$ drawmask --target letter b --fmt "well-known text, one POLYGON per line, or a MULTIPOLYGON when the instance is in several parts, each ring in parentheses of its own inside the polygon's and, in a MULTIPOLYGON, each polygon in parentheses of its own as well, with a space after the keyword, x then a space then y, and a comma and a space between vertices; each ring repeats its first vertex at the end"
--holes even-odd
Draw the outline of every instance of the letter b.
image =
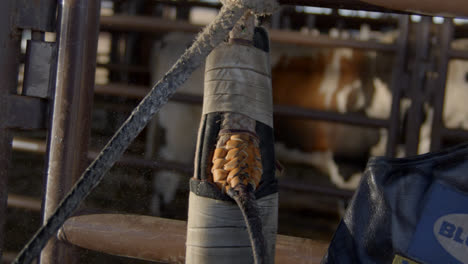
POLYGON ((455 229, 456 231, 456 226, 448 222, 444 221, 443 222, 440 228, 439 233, 439 234, 448 238, 452 238, 454 234, 455 229))

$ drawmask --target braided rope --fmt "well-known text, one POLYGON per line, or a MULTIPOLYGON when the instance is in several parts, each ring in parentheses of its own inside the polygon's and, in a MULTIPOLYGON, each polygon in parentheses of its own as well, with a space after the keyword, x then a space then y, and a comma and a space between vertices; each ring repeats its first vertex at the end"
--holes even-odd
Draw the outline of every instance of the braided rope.
POLYGON ((59 229, 78 207, 87 196, 100 182, 106 173, 120 157, 134 139, 143 129, 151 118, 169 99, 175 92, 176 88, 185 82, 191 74, 203 61, 213 48, 223 41, 239 19, 249 10, 257 14, 273 12, 277 5, 275 0, 262 1, 252 0, 226 0, 220 12, 213 22, 205 28, 197 37, 193 45, 189 48, 166 74, 152 89, 136 108, 107 144, 99 155, 85 171, 48 220, 36 233, 15 259, 13 264, 30 263, 37 257, 48 241, 59 229), (268 6, 263 2, 272 2, 268 6))
MULTIPOLYGON (((265 262, 266 245, 263 233, 262 222, 254 194, 254 191, 259 185, 263 171, 258 139, 251 131, 247 130, 245 133, 239 132, 230 133, 228 132, 220 132, 217 145, 213 155, 211 171, 213 181, 220 189, 231 197, 238 205, 244 217, 251 243, 255 264, 260 264, 265 262)), ((245 123, 254 122, 256 121, 244 116, 242 118, 245 123)), ((232 112, 228 119, 232 119, 232 114, 241 116, 232 112)), ((229 128, 223 127, 223 131, 229 131, 229 128)), ((225 122, 229 124, 233 124, 233 122, 225 122)), ((234 124, 240 124, 234 121, 234 124)))
POLYGON ((258 144, 258 139, 247 133, 227 133, 220 135, 218 142, 218 146, 215 150, 212 161, 211 171, 213 178, 213 182, 222 190, 226 192, 230 189, 235 187, 239 184, 247 185, 251 184, 254 190, 257 188, 260 182, 263 171, 260 152, 258 144))

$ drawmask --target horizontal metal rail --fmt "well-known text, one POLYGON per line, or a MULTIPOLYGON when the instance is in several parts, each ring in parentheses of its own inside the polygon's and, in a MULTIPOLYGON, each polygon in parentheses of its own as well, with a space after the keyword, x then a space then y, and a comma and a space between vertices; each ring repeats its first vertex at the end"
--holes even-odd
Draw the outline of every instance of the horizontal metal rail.
POLYGON ((274 112, 275 116, 290 117, 288 118, 306 119, 340 123, 352 125, 371 127, 380 128, 386 128, 389 124, 389 120, 370 118, 365 116, 365 115, 353 113, 347 113, 343 114, 338 112, 327 111, 303 108, 301 107, 281 105, 274 105, 274 112))
MULTIPOLYGON (((198 25, 194 25, 188 22, 174 20, 170 20, 152 17, 142 16, 115 15, 111 16, 101 16, 101 30, 108 31, 125 31, 149 33, 156 33, 176 31, 196 33, 200 31, 202 26, 198 25)), ((324 36, 312 36, 293 31, 277 30, 272 29, 269 33, 271 41, 281 43, 307 46, 328 47, 345 47, 357 49, 370 49, 385 52, 394 52, 395 46, 391 44, 386 44, 369 41, 348 40, 331 38, 324 36)))
MULTIPOLYGON (((116 162, 116 165, 124 166, 128 166, 141 168, 152 169, 152 170, 161 169, 172 170, 188 174, 193 174, 193 169, 192 165, 180 163, 180 162, 169 161, 159 160, 151 160, 142 158, 138 156, 126 154, 121 157, 121 159, 116 162)), ((87 154, 90 161, 96 159, 98 152, 91 151, 87 154)))
MULTIPOLYGON (((101 85, 96 85, 95 90, 95 94, 104 95, 119 96, 126 97, 132 99, 141 99, 149 92, 149 88, 145 86, 120 84, 112 83, 111 84, 101 85)), ((203 97, 201 96, 186 94, 176 93, 171 99, 171 101, 181 102, 193 104, 203 104, 203 97)))
POLYGON ((450 49, 448 52, 449 56, 453 59, 459 59, 468 60, 468 50, 464 50, 450 49))
POLYGON ((453 129, 445 128, 445 126, 442 130, 442 137, 446 139, 450 139, 458 141, 467 141, 468 139, 468 130, 458 129, 453 129))
POLYGON ((185 7, 203 7, 219 9, 222 5, 219 3, 214 2, 188 1, 180 1, 162 0, 155 0, 154 3, 166 5, 170 6, 185 7))
MULTIPOLYGON (((389 123, 389 120, 370 118, 360 114, 350 113, 343 114, 336 112, 310 109, 292 106, 280 105, 274 105, 274 115, 292 118, 310 119, 317 120, 344 123, 352 125, 375 127, 387 127, 389 123)), ((95 88, 95 94, 121 96, 135 99, 139 99, 143 98, 149 90, 146 86, 135 86, 119 84, 111 84, 107 85, 97 85, 95 88)), ((194 104, 202 104, 203 100, 203 96, 177 93, 170 99, 173 101, 194 104)))
MULTIPOLYGON (((193 168, 191 165, 183 164, 176 162, 160 160, 152 160, 141 158, 140 156, 128 154, 124 154, 119 161, 116 162, 117 165, 123 166, 127 166, 143 168, 152 169, 168 169, 177 171, 189 174, 193 173, 193 168)), ((13 142, 13 150, 17 151, 21 151, 40 154, 44 154, 46 151, 46 145, 45 141, 32 139, 28 138, 18 137, 14 137, 13 142)), ((97 151, 89 150, 87 156, 88 160, 92 161, 98 156, 99 152, 97 151)))
POLYGON ((348 39, 331 38, 327 36, 314 36, 303 34, 299 32, 294 31, 290 31, 271 29, 269 31, 269 35, 272 42, 297 45, 308 46, 326 47, 329 48, 343 47, 357 49, 366 49, 378 51, 383 52, 395 52, 395 45, 389 44, 380 43, 375 41, 363 41, 348 39))
MULTIPOLYGON (((298 5, 319 7, 332 8, 336 8, 356 10, 361 10, 381 12, 394 13, 402 13, 403 11, 394 10, 362 1, 358 0, 294 0, 279 0, 278 2, 282 5, 298 5)), ((179 1, 157 0, 156 3, 174 6, 189 6, 194 7, 196 6, 212 8, 219 8, 222 6, 219 4, 206 2, 196 1, 179 1)))
MULTIPOLYGON (((153 160, 145 159, 135 155, 124 154, 119 161, 116 162, 116 165, 150 169, 155 170, 159 169, 174 170, 186 174, 190 177, 193 173, 193 165, 173 161, 153 160)), ((322 194, 341 199, 349 199, 352 195, 353 192, 330 187, 316 186, 290 181, 279 181, 279 187, 281 188, 303 192, 308 192, 316 194, 322 194)), ((21 138, 15 137, 13 140, 13 150, 37 153, 45 153, 45 142, 40 140, 36 140, 25 138, 21 138)), ((88 151, 88 160, 94 160, 99 153, 95 151, 88 151)))
POLYGON ((14 137, 12 142, 12 146, 14 150, 32 153, 42 154, 46 153, 46 142, 41 140, 34 139, 22 137, 14 137))
MULTIPOLYGON (((283 5, 295 5, 312 6, 330 8, 337 8, 337 7, 346 9, 357 10, 377 11, 382 12, 401 12, 377 6, 371 4, 356 0, 316 0, 312 1, 308 0, 279 0, 278 2, 283 5)), ((162 4, 170 6, 180 6, 199 7, 216 8, 220 8, 221 4, 217 3, 213 3, 197 1, 179 1, 159 0, 155 1, 155 3, 162 4)))
POLYGON ((462 1, 452 1, 454 0, 444 1, 433 0, 419 1, 393 0, 279 0, 280 4, 301 5, 323 7, 337 9, 335 8, 384 12, 397 13, 405 13, 409 14, 411 13, 427 15, 431 14, 434 15, 444 15, 454 17, 458 16, 463 17, 468 16, 468 6, 462 1))
POLYGON ((375 11, 380 12, 399 13, 403 12, 375 5, 368 3, 372 1, 348 0, 279 0, 278 2, 283 5, 297 5, 310 6, 330 8, 337 9, 335 8, 345 9, 358 10, 375 11))
POLYGON ((201 31, 202 25, 194 25, 184 21, 172 20, 165 19, 147 16, 114 15, 110 16, 101 16, 100 25, 100 31, 126 31, 146 33, 158 33, 174 31, 197 33, 201 31))
POLYGON ((12 194, 8 194, 8 198, 7 203, 8 207, 19 208, 39 212, 41 211, 41 200, 37 198, 29 197, 20 195, 12 194))
MULTIPOLYGON (((385 119, 370 118, 360 114, 348 113, 344 114, 336 112, 308 109, 299 107, 282 105, 274 105, 274 115, 279 116, 293 118, 297 118, 335 122, 353 125, 364 126, 378 128, 387 128, 389 125, 389 121, 385 119)), ((120 84, 110 84, 106 85, 96 85, 94 93, 102 95, 120 96, 135 99, 142 99, 150 89, 144 86, 120 84)), ((202 105, 203 100, 203 96, 176 93, 171 100, 177 102, 196 104, 202 105)), ((443 131, 443 135, 445 138, 462 139, 468 139, 468 131, 459 129, 448 129, 446 127, 443 131)))
POLYGON ((98 63, 97 66, 99 68, 105 68, 112 71, 125 72, 143 74, 149 74, 150 72, 149 68, 145 66, 137 65, 120 64, 108 63, 98 63))
POLYGON ((303 182, 287 180, 279 180, 279 188, 287 190, 292 190, 298 192, 312 193, 319 195, 324 195, 328 196, 346 200, 350 199, 354 193, 354 191, 339 189, 331 187, 319 186, 308 184, 304 184, 303 182))

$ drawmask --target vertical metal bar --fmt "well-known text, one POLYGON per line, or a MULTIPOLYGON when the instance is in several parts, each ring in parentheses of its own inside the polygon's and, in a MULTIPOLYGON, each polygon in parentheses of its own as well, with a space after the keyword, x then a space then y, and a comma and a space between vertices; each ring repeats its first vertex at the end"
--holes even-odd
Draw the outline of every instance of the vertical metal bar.
POLYGON ((404 83, 403 85, 402 79, 405 69, 409 28, 409 15, 401 15, 399 19, 399 36, 396 42, 396 53, 394 59, 391 81, 392 100, 391 111, 388 130, 388 138, 386 150, 386 157, 394 157, 396 154, 396 147, 398 142, 400 129, 400 102, 404 83))
MULTIPOLYGON (((121 41, 120 41, 123 36, 123 34, 119 32, 115 31, 111 31, 111 43, 110 58, 110 62, 116 64, 122 64, 121 53, 120 51, 121 41)), ((122 71, 111 70, 109 74, 109 81, 112 82, 119 82, 123 80, 122 75, 123 77, 122 71)), ((117 1, 113 3, 114 10, 114 14, 118 14, 122 13, 122 3, 119 1, 117 1)))
MULTIPOLYGON (((53 102, 52 123, 48 137, 48 166, 43 218, 44 222, 53 212, 62 198, 80 176, 87 164, 87 151, 95 75, 97 43, 99 29, 100 1, 90 0, 61 0, 59 8, 59 17, 57 34, 58 38, 57 71, 53 102)), ((41 258, 41 263, 72 263, 73 259, 66 251, 65 246, 52 239, 42 253, 41 258)))
POLYGON ((4 227, 6 218, 7 196, 8 168, 9 170, 12 145, 12 135, 6 127, 8 116, 8 95, 16 93, 17 88, 18 72, 20 50, 21 32, 13 25, 16 20, 15 13, 15 8, 16 0, 0 0, 0 78, 1 82, 0 89, 0 263, 2 263, 2 256, 4 241, 4 227))
MULTIPOLYGON (((123 55, 121 59, 122 59, 124 64, 129 65, 135 64, 135 53, 138 49, 138 45, 141 45, 141 35, 137 32, 130 32, 125 35, 125 50, 123 55)), ((136 15, 141 14, 144 8, 145 1, 139 0, 128 1, 126 5, 127 8, 126 12, 130 15, 136 15)), ((126 71, 120 71, 120 75, 122 79, 121 81, 128 82, 132 77, 130 72, 126 71)))
POLYGON ((411 105, 408 111, 408 120, 406 132, 406 138, 405 147, 407 156, 416 155, 418 151, 420 132, 420 128, 423 121, 423 107, 425 99, 425 95, 424 91, 425 85, 427 67, 426 66, 427 58, 430 45, 430 29, 432 22, 432 17, 423 16, 421 21, 417 26, 415 45, 415 55, 410 84, 409 94, 411 101, 411 105))
POLYGON ((187 0, 183 0, 179 2, 181 2, 181 5, 178 6, 176 10, 176 18, 179 20, 183 20, 188 21, 189 19, 191 6, 187 5, 187 0))
POLYGON ((433 103, 434 113, 432 125, 431 136, 431 143, 430 147, 431 151, 435 151, 441 148, 442 141, 442 131, 444 127, 443 118, 443 114, 445 94, 446 81, 447 77, 448 67, 450 56, 449 52, 451 47, 450 45, 453 37, 453 21, 449 18, 445 18, 444 22, 440 36, 440 46, 439 59, 437 69, 438 74, 437 81, 433 95, 433 103))

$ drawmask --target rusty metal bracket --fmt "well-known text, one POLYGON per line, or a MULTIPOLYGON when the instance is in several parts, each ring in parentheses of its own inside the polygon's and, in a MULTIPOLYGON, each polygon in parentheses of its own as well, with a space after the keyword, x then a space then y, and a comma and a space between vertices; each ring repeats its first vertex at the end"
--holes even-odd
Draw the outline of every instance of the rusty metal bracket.
POLYGON ((52 42, 48 42, 29 40, 28 43, 26 53, 26 58, 23 88, 23 95, 45 98, 50 98, 50 88, 51 70, 55 68, 56 60, 56 43, 52 42))
POLYGON ((50 32, 54 32, 55 30, 57 2, 56 0, 17 0, 16 3, 17 11, 17 15, 16 26, 23 29, 28 29, 40 31, 50 32))

